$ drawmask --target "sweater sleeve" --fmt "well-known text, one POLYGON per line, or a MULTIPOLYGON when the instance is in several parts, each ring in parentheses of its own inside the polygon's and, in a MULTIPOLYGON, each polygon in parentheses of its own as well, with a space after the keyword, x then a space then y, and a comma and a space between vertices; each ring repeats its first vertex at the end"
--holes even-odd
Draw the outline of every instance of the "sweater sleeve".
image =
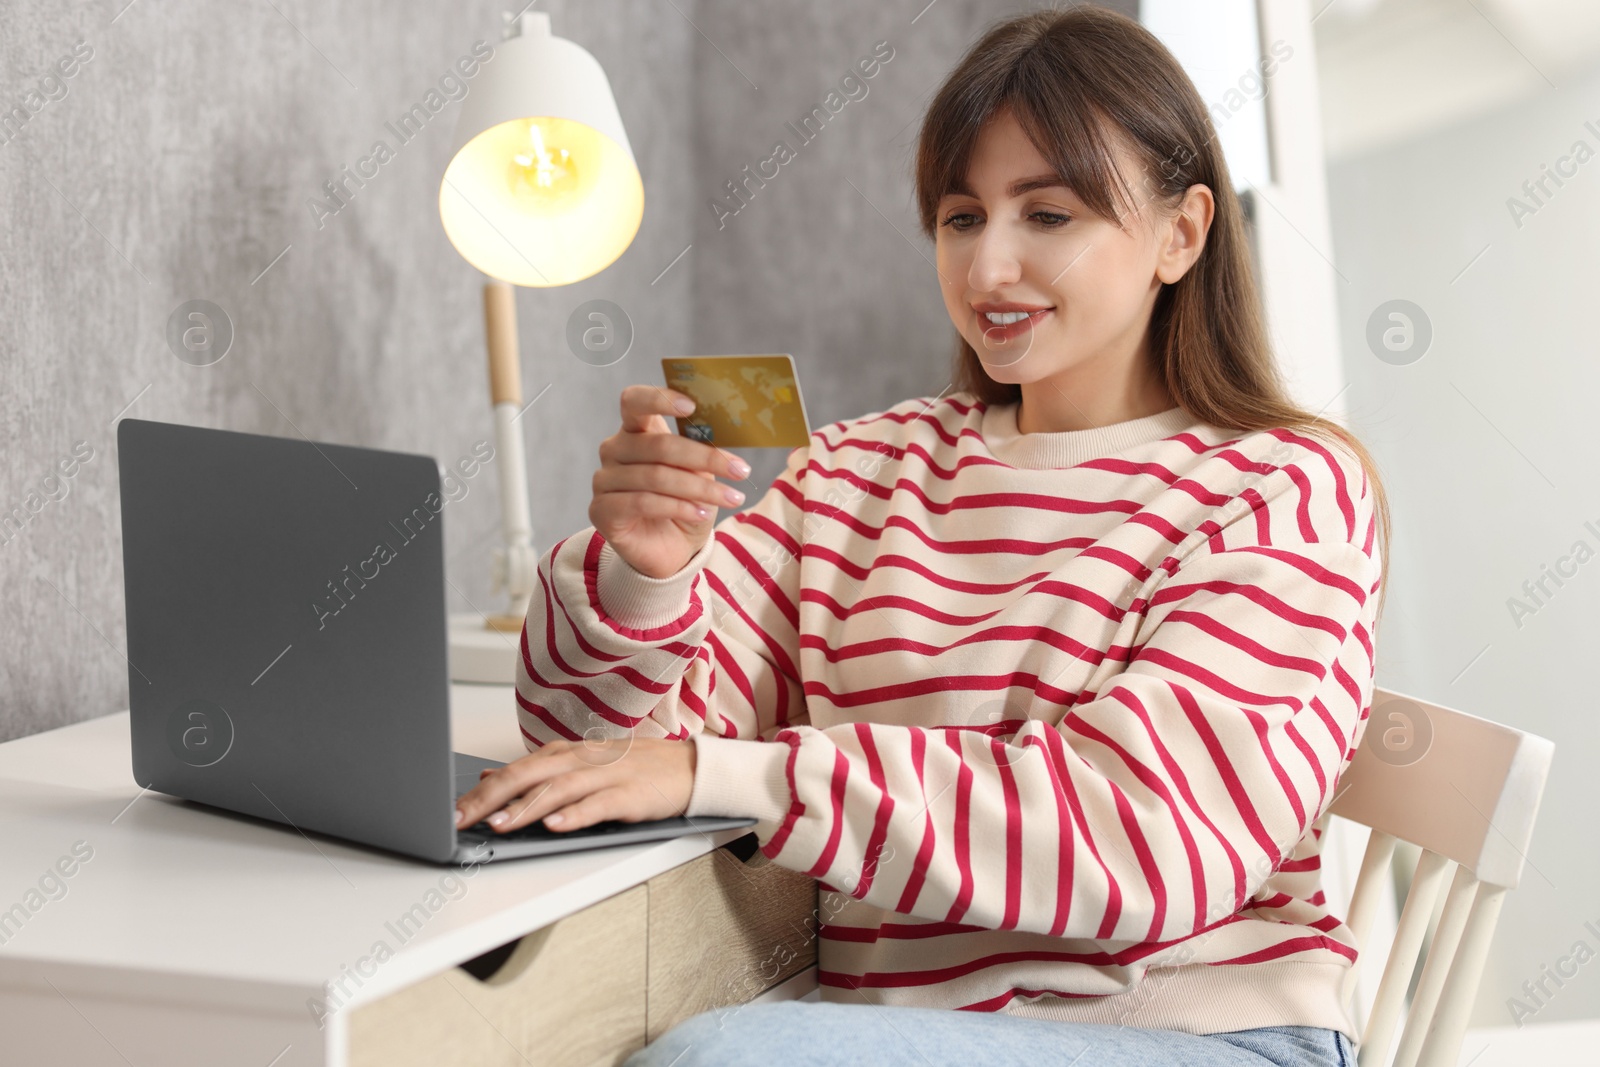
MULTIPOLYGON (((808 722, 797 668, 799 583, 803 480, 810 446, 792 449, 785 469, 755 505, 722 518, 704 547, 677 573, 659 580, 636 571, 590 526, 556 543, 539 561, 540 587, 534 594, 523 630, 516 680, 519 726, 529 751, 552 740, 635 736, 695 740, 705 736, 745 740, 768 738, 778 729, 808 722)), ((735 812, 775 820, 790 806, 779 746, 754 746, 736 781, 698 773, 687 815, 735 812)))
MULTIPOLYGON (((1011 717, 997 727, 923 726, 854 722, 821 729, 798 723, 775 733, 793 803, 780 824, 760 834, 767 857, 875 906, 930 921, 1088 939, 1145 943, 1178 940, 1230 919, 1283 861, 1327 805, 1363 722, 1373 679, 1372 614, 1380 570, 1373 543, 1372 502, 1354 456, 1341 466, 1324 454, 1275 469, 1232 499, 1219 496, 1213 517, 1190 537, 1191 550, 1136 578, 1128 612, 1143 616, 1130 639, 1107 655, 1128 661, 1093 692, 1063 693, 1052 717, 1011 717)), ((703 746, 701 771, 737 782, 752 744, 714 737, 703 746)), ((1051 677, 1017 682, 1048 695, 1051 677)))

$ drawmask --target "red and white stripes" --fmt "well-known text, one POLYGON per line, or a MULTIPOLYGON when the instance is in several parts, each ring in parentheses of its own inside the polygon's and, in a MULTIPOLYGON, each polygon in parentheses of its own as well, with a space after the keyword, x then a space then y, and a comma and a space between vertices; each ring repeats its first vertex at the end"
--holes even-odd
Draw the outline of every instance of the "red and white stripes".
POLYGON ((1017 435, 1014 411, 956 396, 918 399, 818 430, 756 504, 719 522, 713 538, 677 576, 654 580, 634 571, 589 527, 548 551, 523 636, 517 700, 526 745, 596 733, 680 738, 698 745, 692 814, 752 814, 766 855, 822 882, 819 964, 825 999, 915 1004, 1216 1032, 1271 1024, 1351 1028, 1338 997, 1339 977, 1355 955, 1351 934, 1322 898, 1315 827, 1364 728, 1373 679, 1373 619, 1379 575, 1372 498, 1362 468, 1346 448, 1284 429, 1244 435, 1190 420, 1179 408, 1101 432, 1017 435))

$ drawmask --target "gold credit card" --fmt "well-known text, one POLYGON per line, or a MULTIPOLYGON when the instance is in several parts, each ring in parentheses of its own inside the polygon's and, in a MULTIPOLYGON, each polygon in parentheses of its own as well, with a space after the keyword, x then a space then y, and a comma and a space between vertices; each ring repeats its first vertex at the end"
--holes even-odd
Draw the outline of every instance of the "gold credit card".
POLYGON ((792 448, 808 445, 809 427, 792 357, 788 354, 663 357, 661 362, 667 386, 696 400, 696 410, 688 416, 676 416, 679 435, 727 448, 780 447, 792 448))

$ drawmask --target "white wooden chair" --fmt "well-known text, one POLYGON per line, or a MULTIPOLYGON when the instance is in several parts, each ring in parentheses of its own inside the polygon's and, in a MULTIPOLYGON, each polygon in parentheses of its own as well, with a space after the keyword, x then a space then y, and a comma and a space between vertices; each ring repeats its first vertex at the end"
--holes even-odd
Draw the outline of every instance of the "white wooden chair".
POLYGON ((1345 996, 1350 1003, 1358 970, 1367 956, 1367 935, 1382 893, 1392 892, 1391 867, 1397 841, 1405 841, 1421 849, 1368 1018, 1351 1011, 1360 1026, 1359 1067, 1389 1067, 1389 1056, 1404 1008, 1405 1020, 1391 1067, 1455 1067, 1504 895, 1519 883, 1555 747, 1547 739, 1381 687, 1375 689, 1366 732, 1327 812, 1371 829, 1346 920, 1362 952, 1346 979, 1345 996), (1413 999, 1404 1003, 1441 885, 1452 865, 1454 873, 1413 999))

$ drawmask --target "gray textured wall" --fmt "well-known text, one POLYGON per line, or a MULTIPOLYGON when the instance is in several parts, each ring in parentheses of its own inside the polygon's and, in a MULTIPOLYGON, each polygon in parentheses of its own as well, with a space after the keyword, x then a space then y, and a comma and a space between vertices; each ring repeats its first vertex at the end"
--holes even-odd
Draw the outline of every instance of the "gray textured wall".
MULTIPOLYGON (((80 439, 95 450, 60 501, 49 504, 0 550, 5 641, 0 661, 0 737, 15 737, 127 706, 114 418, 129 416, 428 453, 450 463, 490 436, 478 276, 448 245, 435 206, 458 106, 451 100, 405 145, 384 127, 435 88, 478 38, 498 43, 499 9, 492 4, 228 4, 202 2, 68 5, 7 0, 0 49, 0 104, 9 109, 80 39, 94 55, 0 152, 0 195, 8 215, 0 276, 0 354, 6 378, 0 512, 22 501, 80 439), (179 303, 200 297, 225 308, 237 332, 230 352, 211 367, 190 366, 168 350, 165 322, 179 303), (333 215, 311 211, 325 183, 382 137, 396 154, 333 215)), ((573 522, 589 436, 581 407, 612 389, 557 350, 567 310, 586 288, 622 292, 656 348, 679 351, 688 341, 691 280, 687 274, 648 283, 691 233, 682 205, 693 189, 691 27, 667 5, 639 0, 555 9, 556 26, 591 49, 612 74, 653 206, 629 255, 590 285, 520 297, 528 385, 558 382, 524 422, 545 486, 561 487, 541 509, 541 535, 573 522)), ((447 524, 448 569, 467 598, 487 597, 485 549, 496 532, 491 472, 476 477, 447 524)))
MULTIPOLYGON (((109 0, 81 5, 0 1, 0 113, 21 105, 28 121, 0 127, 0 203, 6 227, 0 262, 0 513, 23 508, 21 532, 0 534, 0 741, 125 708, 127 699, 114 420, 127 416, 426 453, 450 464, 489 436, 478 275, 450 248, 437 219, 436 196, 458 109, 452 99, 404 146, 385 127, 433 89, 478 39, 497 43, 501 7, 478 0, 454 4, 109 0), (203 368, 177 359, 165 339, 173 309, 199 298, 222 306, 236 333, 226 357, 203 368), (382 137, 395 154, 335 212, 309 206, 382 137), (70 77, 49 76, 77 48, 70 77)), ((615 428, 617 393, 630 381, 660 382, 659 355, 760 351, 795 353, 814 426, 945 388, 953 335, 911 207, 910 162, 921 111, 940 80, 988 22, 1035 5, 954 0, 865 5, 838 0, 806 5, 708 0, 547 3, 556 32, 591 49, 609 73, 646 184, 646 214, 636 241, 618 263, 581 284, 518 293, 525 393, 551 387, 524 418, 539 547, 584 525, 596 445, 615 428), (564 323, 577 304, 599 296, 623 306, 637 331, 630 355, 605 369, 582 364, 565 349, 564 323), (894 56, 808 145, 787 131, 883 40, 894 56), (768 158, 780 138, 796 155, 736 216, 719 221, 713 206, 742 168, 768 158)), ((498 537, 493 472, 483 472, 450 511, 446 545, 452 611, 490 603, 486 553, 498 537)), ((757 491, 782 468, 779 454, 751 453, 757 491)))

